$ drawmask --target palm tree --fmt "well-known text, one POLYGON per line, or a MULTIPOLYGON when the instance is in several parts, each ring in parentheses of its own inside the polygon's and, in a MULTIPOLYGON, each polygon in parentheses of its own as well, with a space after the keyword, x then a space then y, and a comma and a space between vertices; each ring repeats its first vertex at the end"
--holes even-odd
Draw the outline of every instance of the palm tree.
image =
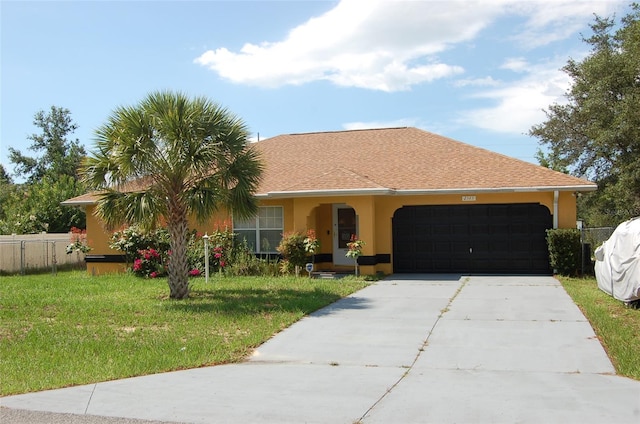
POLYGON ((240 119, 215 103, 203 97, 190 98, 182 93, 163 91, 151 93, 135 107, 119 107, 113 111, 107 122, 96 131, 96 150, 89 155, 82 169, 84 179, 91 188, 101 192, 95 213, 110 229, 122 224, 138 224, 151 229, 161 222, 165 223, 170 234, 171 256, 168 269, 168 281, 171 299, 183 299, 189 296, 187 252, 188 216, 194 216, 202 223, 220 208, 231 211, 235 217, 248 218, 257 212, 257 201, 253 195, 260 181, 263 167, 256 151, 248 145, 248 129, 240 119))

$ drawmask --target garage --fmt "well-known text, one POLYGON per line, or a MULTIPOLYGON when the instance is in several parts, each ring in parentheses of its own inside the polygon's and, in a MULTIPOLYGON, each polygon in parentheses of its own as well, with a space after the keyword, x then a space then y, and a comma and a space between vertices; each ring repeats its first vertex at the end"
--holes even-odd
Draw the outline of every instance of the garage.
POLYGON ((546 242, 546 230, 552 228, 553 220, 548 208, 539 204, 528 203, 524 204, 497 204, 405 206, 397 210, 393 217, 393 259, 394 273, 488 273, 547 274, 551 273, 546 242))

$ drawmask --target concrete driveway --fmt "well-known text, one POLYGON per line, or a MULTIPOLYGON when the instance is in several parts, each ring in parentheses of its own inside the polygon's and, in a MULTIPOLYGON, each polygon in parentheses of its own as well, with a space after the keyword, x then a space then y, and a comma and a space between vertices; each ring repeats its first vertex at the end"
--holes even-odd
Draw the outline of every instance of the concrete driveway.
POLYGON ((1 398, 0 421, 27 422, 122 423, 140 420, 192 423, 529 423, 640 423, 640 382, 618 376, 586 319, 553 277, 396 275, 372 285, 309 316, 269 340, 245 363, 174 372, 1 398))

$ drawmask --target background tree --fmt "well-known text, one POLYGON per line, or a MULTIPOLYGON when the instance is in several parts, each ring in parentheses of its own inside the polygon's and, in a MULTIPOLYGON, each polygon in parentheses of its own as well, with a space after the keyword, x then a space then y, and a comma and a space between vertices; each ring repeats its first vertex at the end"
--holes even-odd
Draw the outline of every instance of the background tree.
POLYGON ((78 177, 78 169, 87 152, 77 139, 73 140, 68 139, 78 127, 73 121, 69 109, 52 106, 49 112, 40 111, 35 114, 33 124, 42 130, 40 134, 33 134, 28 137, 32 142, 29 149, 35 152, 39 152, 41 156, 35 157, 25 156, 19 150, 9 147, 9 157, 11 162, 15 164, 15 172, 17 176, 24 177, 28 183, 35 183, 48 175, 55 178, 61 175, 78 177))
POLYGON ((97 215, 110 227, 124 224, 138 224, 151 229, 163 219, 170 233, 171 256, 168 267, 168 281, 171 298, 178 299, 189 297, 188 267, 186 251, 188 236, 188 217, 193 216, 203 222, 217 210, 223 207, 231 211, 235 217, 246 218, 254 215, 258 209, 254 195, 263 169, 256 152, 248 146, 248 130, 243 122, 225 109, 203 97, 190 98, 181 93, 154 92, 134 107, 119 107, 112 114, 106 123, 97 130, 97 143, 95 152, 90 155, 83 169, 84 177, 90 188, 102 191, 96 210, 97 215))
POLYGON ((13 182, 10 176, 2 164, 0 164, 0 184, 10 184, 13 182))
POLYGON ((57 180, 47 176, 39 182, 31 184, 19 184, 8 187, 6 204, 0 208, 4 210, 5 217, 0 219, 0 234, 30 234, 42 232, 59 233, 69 232, 72 227, 81 228, 86 228, 86 215, 82 209, 66 206, 62 206, 60 202, 80 194, 84 191, 79 189, 79 184, 76 179, 62 174, 57 180))
POLYGON ((12 204, 14 193, 14 185, 11 178, 6 171, 3 165, 0 163, 0 234, 10 234, 8 226, 6 222, 9 205, 12 204))
POLYGON ((570 60, 563 69, 572 80, 572 85, 566 94, 567 104, 552 104, 546 112, 547 120, 543 123, 532 127, 529 134, 540 139, 540 143, 549 149, 548 155, 541 156, 556 169, 565 169, 575 175, 588 178, 598 184, 598 191, 583 197, 579 202, 580 213, 590 226, 615 225, 640 213, 640 5, 632 4, 630 13, 623 17, 617 27, 614 19, 596 17, 592 26, 593 36, 582 39, 591 46, 591 53, 581 61, 570 60))
POLYGON ((27 181, 15 184, 2 167, 0 171, 0 234, 26 234, 44 231, 53 232, 68 232, 72 227, 85 228, 86 222, 85 212, 79 209, 60 205, 60 202, 84 193, 85 189, 77 177, 80 163, 86 153, 77 139, 70 142, 68 138, 78 126, 71 120, 70 113, 67 109, 52 106, 50 112, 38 111, 34 117, 34 124, 43 131, 39 134, 33 134, 27 138, 33 141, 29 149, 42 154, 37 157, 29 157, 10 147, 10 161, 15 164, 15 175, 27 181))

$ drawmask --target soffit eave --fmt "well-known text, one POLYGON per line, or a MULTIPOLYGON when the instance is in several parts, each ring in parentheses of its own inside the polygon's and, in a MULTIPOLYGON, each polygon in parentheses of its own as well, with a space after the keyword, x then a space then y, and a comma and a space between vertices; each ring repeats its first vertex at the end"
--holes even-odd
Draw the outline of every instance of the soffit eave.
POLYGON ((93 199, 91 200, 69 200, 61 202, 60 204, 64 206, 86 206, 93 205, 97 204, 97 200, 93 199))
MULTIPOLYGON (((549 186, 519 187, 487 188, 478 187, 474 188, 434 189, 401 189, 379 188, 351 189, 310 190, 288 191, 273 191, 265 193, 259 193, 254 196, 259 199, 271 199, 305 197, 345 196, 390 195, 435 195, 458 194, 493 193, 503 193, 546 192, 560 191, 565 192, 589 192, 597 190, 597 185, 593 184, 591 185, 549 186)), ((60 203, 65 206, 87 206, 97 204, 97 199, 84 199, 82 200, 67 200, 60 203)))
POLYGON ((597 185, 573 185, 569 186, 545 186, 523 187, 483 188, 482 187, 468 188, 442 189, 391 189, 387 188, 355 189, 315 190, 283 191, 273 191, 265 193, 256 194, 256 198, 263 199, 296 198, 305 197, 353 196, 380 195, 406 196, 411 195, 436 195, 459 194, 498 193, 554 192, 555 191, 570 192, 587 192, 597 190, 597 185))

